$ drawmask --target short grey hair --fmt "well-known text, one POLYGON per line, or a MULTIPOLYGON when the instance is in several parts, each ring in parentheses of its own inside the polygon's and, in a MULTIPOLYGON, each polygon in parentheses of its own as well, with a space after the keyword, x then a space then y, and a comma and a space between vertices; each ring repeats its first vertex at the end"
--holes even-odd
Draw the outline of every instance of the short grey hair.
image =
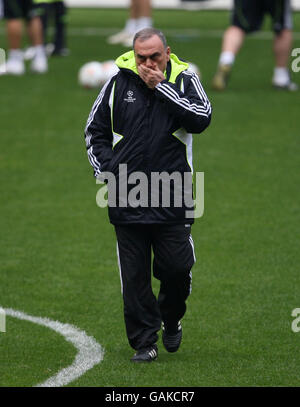
POLYGON ((152 37, 152 36, 157 35, 161 40, 165 49, 168 47, 166 38, 164 34, 160 30, 150 27, 149 28, 145 28, 137 32, 134 37, 133 42, 133 48, 134 48, 136 40, 145 41, 152 37))

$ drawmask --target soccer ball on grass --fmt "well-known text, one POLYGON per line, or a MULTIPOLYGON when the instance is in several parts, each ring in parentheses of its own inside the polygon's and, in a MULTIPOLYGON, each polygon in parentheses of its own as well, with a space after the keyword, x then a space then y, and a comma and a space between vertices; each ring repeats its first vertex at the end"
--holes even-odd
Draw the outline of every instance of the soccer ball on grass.
POLYGON ((106 82, 109 79, 118 72, 119 68, 116 65, 114 61, 111 60, 102 62, 92 61, 84 64, 80 69, 78 75, 78 81, 81 86, 88 89, 101 88, 106 82))

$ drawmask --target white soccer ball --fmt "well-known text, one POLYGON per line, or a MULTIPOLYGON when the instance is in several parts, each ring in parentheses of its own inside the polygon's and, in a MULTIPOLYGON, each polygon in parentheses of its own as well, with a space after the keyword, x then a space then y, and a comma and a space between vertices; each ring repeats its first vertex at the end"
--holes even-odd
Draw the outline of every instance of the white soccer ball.
POLYGON ((81 67, 79 71, 78 78, 79 83, 82 87, 91 89, 95 88, 99 88, 103 86, 106 82, 109 79, 116 73, 118 72, 118 68, 114 62, 115 61, 106 61, 101 63, 96 61, 92 61, 85 64, 81 67))
POLYGON ((200 80, 201 78, 201 72, 198 66, 195 64, 191 62, 187 62, 189 66, 187 70, 191 72, 196 73, 198 76, 200 80))
POLYGON ((78 80, 80 85, 86 88, 97 88, 101 86, 103 75, 101 62, 92 61, 85 64, 80 68, 78 75, 78 80))
POLYGON ((108 60, 103 62, 102 63, 103 79, 105 79, 104 83, 117 73, 119 70, 119 69, 113 60, 108 60))

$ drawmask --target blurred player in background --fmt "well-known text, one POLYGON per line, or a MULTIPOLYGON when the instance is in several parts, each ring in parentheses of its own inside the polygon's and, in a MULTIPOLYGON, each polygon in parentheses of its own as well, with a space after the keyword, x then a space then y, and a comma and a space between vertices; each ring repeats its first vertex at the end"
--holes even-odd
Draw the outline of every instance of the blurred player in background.
POLYGON ((290 0, 234 0, 234 6, 232 16, 231 25, 225 32, 223 38, 222 49, 216 74, 213 79, 212 85, 215 90, 225 90, 236 56, 243 44, 245 36, 249 33, 259 30, 262 24, 265 15, 268 14, 272 17, 272 26, 274 33, 273 49, 275 60, 275 66, 272 81, 273 87, 294 91, 299 87, 291 81, 288 67, 292 44, 292 16, 290 0))
POLYGON ((43 25, 44 44, 48 43, 47 42, 47 32, 49 24, 49 20, 53 19, 54 23, 54 35, 53 42, 46 46, 47 54, 49 55, 66 56, 70 53, 66 46, 66 26, 67 8, 64 1, 60 0, 47 0, 45 3, 45 0, 37 0, 35 1, 43 2, 45 11, 41 16, 43 25))
MULTIPOLYGON (((69 55, 69 50, 66 46, 66 28, 67 12, 67 8, 63 0, 33 0, 39 5, 40 13, 40 17, 42 22, 43 32, 43 40, 47 56, 65 56, 69 55), (53 22, 52 19, 54 23, 54 36, 52 42, 48 43, 48 35, 49 21, 53 22)), ((33 47, 30 47, 25 50, 24 55, 26 60, 30 60, 34 57, 35 51, 33 47)))
POLYGON ((6 25, 8 42, 8 58, 6 64, 6 71, 8 74, 21 75, 25 73, 25 68, 23 51, 21 49, 23 29, 22 19, 26 21, 28 31, 28 35, 31 43, 34 48, 34 57, 31 63, 31 71, 37 73, 46 73, 48 70, 47 58, 43 44, 42 25, 41 20, 39 16, 40 12, 38 5, 34 4, 33 0, 3 0, 4 13, 4 17, 7 21, 6 25))
POLYGON ((153 24, 152 19, 151 0, 131 0, 130 7, 130 12, 129 17, 126 22, 124 29, 120 32, 109 37, 108 36, 107 42, 110 44, 122 44, 127 47, 131 47, 135 33, 145 28, 150 28, 153 24))

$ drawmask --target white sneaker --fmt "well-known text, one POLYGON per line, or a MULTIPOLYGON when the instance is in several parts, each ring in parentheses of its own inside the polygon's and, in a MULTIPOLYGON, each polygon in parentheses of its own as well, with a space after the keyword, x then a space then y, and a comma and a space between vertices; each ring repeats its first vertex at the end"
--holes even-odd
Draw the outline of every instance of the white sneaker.
POLYGON ((54 44, 52 43, 48 43, 45 47, 45 51, 47 56, 51 56, 51 55, 53 52, 55 48, 54 44))
POLYGON ((291 74, 287 68, 276 67, 274 70, 272 81, 273 86, 278 89, 292 91, 297 91, 299 87, 296 83, 292 82, 291 78, 291 74))
POLYGON ((38 55, 36 55, 32 61, 31 64, 31 71, 34 73, 42 74, 47 72, 48 70, 48 62, 46 56, 38 55))
POLYGON ((7 74, 16 75, 23 75, 25 72, 25 65, 23 59, 13 58, 9 58, 6 63, 6 72, 7 74))
POLYGON ((4 62, 0 61, 0 76, 3 75, 7 74, 6 73, 6 63, 3 61, 4 62))
POLYGON ((124 44, 124 41, 127 41, 132 38, 133 40, 133 34, 132 34, 125 30, 122 30, 122 31, 111 36, 107 38, 107 42, 110 44, 124 44))
POLYGON ((273 81, 272 83, 274 87, 275 88, 281 90, 285 90, 289 91, 294 92, 299 90, 299 86, 295 83, 291 81, 289 81, 285 83, 280 83, 273 81))
POLYGON ((29 47, 24 50, 24 58, 26 61, 31 60, 34 58, 35 54, 35 48, 33 47, 29 47))
POLYGON ((7 74, 6 73, 6 64, 1 64, 0 67, 0 76, 3 75, 7 74))

